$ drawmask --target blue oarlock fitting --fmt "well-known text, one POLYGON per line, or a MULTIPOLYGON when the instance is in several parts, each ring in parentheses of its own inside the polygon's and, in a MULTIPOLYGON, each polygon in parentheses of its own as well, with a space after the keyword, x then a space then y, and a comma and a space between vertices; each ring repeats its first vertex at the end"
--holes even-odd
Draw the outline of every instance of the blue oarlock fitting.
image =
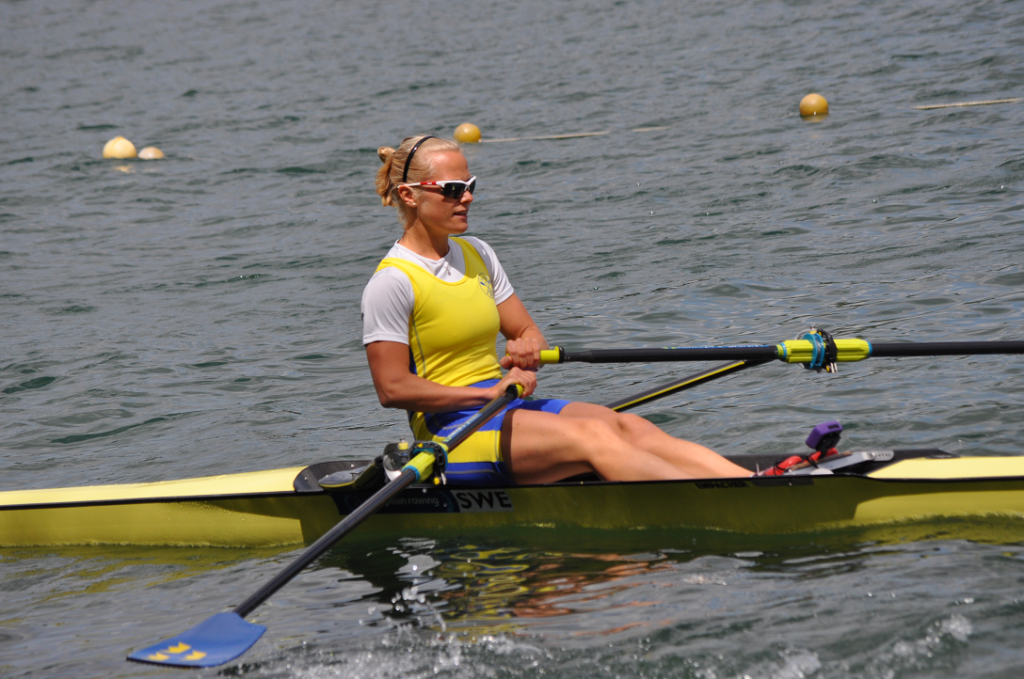
POLYGON ((432 457, 433 461, 429 468, 430 473, 435 479, 435 483, 439 482, 446 483, 445 473, 448 462, 448 448, 445 443, 432 441, 416 441, 410 451, 410 460, 402 469, 412 469, 417 474, 416 483, 426 482, 426 475, 427 467, 421 468, 417 461, 420 455, 424 453, 432 457))

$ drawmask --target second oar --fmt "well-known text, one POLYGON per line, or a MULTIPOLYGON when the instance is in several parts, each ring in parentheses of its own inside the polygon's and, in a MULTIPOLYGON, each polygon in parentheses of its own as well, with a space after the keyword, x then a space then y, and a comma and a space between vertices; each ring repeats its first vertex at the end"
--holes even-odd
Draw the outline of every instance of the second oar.
POLYGON ((217 666, 233 660, 249 649, 266 630, 264 626, 248 622, 244 618, 306 567, 408 486, 430 477, 436 469, 442 472, 447 463, 447 453, 454 449, 521 394, 521 387, 511 384, 505 393, 488 404, 443 442, 417 442, 411 452, 411 458, 400 474, 315 542, 274 578, 232 611, 219 613, 180 634, 131 654, 127 659, 138 662, 192 668, 217 666))

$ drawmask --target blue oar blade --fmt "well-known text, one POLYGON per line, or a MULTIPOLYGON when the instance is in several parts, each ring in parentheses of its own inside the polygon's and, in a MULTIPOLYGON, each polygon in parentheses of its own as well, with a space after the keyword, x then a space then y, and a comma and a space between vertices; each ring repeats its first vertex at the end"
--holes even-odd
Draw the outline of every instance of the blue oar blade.
POLYGON ((252 646, 266 630, 264 626, 248 623, 233 611, 217 614, 184 632, 167 640, 135 652, 128 656, 128 660, 139 662, 180 667, 212 667, 226 663, 238 657, 252 646))

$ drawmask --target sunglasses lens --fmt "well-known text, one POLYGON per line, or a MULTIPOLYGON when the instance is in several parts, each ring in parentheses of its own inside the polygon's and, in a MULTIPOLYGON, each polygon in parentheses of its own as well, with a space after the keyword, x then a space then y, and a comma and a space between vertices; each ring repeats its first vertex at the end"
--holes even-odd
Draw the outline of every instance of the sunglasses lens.
POLYGON ((462 198, 463 194, 468 190, 471 194, 474 190, 476 185, 476 180, 468 184, 460 181, 450 181, 445 183, 441 191, 444 197, 458 200, 462 198))
MULTIPOLYGON (((469 183, 457 180, 451 180, 437 183, 442 196, 451 199, 460 200, 466 191, 473 192, 476 186, 476 181, 475 178, 469 183)), ((427 184, 434 184, 432 181, 427 184)))

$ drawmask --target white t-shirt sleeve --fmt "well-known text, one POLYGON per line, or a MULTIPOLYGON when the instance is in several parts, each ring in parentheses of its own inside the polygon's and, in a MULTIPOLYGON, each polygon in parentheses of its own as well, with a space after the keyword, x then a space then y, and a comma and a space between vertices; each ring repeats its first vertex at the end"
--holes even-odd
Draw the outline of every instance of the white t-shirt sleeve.
POLYGON ((364 290, 361 302, 363 326, 363 345, 379 341, 390 341, 409 345, 409 323, 415 302, 414 294, 411 282, 406 274, 396 267, 387 267, 375 273, 364 290))
POLYGON ((494 293, 494 299, 496 304, 502 303, 514 294, 514 290, 493 249, 483 241, 475 237, 463 236, 464 240, 475 248, 480 255, 490 275, 494 293))

